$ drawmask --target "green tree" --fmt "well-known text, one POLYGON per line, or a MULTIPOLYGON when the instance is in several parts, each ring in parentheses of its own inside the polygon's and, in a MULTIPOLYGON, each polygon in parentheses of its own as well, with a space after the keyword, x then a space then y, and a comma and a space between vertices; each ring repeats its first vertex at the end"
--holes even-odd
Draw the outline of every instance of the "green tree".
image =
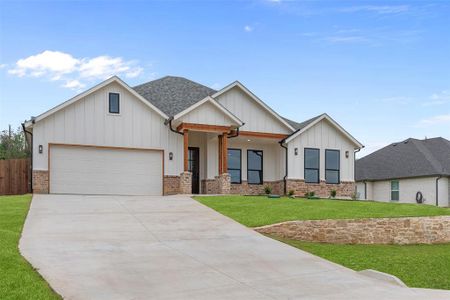
POLYGON ((21 127, 19 127, 15 130, 12 130, 10 125, 9 128, 0 132, 0 159, 5 160, 3 159, 25 158, 29 156, 30 152, 29 148, 28 148, 24 133, 21 127))

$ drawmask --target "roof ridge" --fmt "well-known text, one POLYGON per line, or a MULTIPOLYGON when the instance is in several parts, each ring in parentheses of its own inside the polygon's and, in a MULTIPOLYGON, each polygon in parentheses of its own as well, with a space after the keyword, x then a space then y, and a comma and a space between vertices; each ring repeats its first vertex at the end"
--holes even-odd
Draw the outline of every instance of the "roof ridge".
POLYGON ((182 76, 166 75, 166 76, 145 82, 143 83, 132 87, 134 90, 134 88, 138 88, 145 85, 166 79, 170 78, 181 79, 187 81, 196 85, 200 85, 201 86, 209 89, 215 92, 217 92, 218 91, 214 89, 201 83, 197 82, 182 76))
POLYGON ((432 152, 423 143, 428 140, 422 140, 412 139, 412 141, 411 141, 416 147, 423 155, 424 157, 436 171, 438 173, 445 171, 445 169, 441 163, 434 156, 432 152))

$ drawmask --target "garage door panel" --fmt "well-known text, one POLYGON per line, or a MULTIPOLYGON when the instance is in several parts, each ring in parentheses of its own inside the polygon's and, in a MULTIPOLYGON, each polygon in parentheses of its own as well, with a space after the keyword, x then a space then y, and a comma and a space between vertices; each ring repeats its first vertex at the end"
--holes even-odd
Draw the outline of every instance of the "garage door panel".
POLYGON ((148 195, 162 195, 162 151, 156 151, 132 150, 86 147, 51 146, 50 155, 50 193, 98 194, 148 195))

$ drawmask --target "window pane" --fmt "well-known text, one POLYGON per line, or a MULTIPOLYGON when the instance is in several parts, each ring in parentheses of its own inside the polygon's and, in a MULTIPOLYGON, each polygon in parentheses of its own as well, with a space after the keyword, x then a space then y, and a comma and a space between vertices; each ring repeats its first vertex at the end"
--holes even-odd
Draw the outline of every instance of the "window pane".
POLYGON ((241 169, 241 151, 236 149, 228 149, 228 168, 235 169, 241 169))
POLYGON ((391 190, 394 191, 398 191, 399 189, 399 183, 396 179, 395 181, 391 181, 391 190))
POLYGON ((228 172, 230 175, 231 179, 231 183, 241 183, 241 171, 239 170, 228 170, 228 172))
POLYGON ((319 174, 318 170, 308 169, 306 169, 305 172, 305 182, 308 183, 318 183, 319 181, 319 174))
POLYGON ((329 169, 339 170, 340 169, 339 162, 339 151, 333 150, 326 150, 326 168, 329 169))
POLYGON ((313 168, 318 169, 319 167, 319 150, 317 149, 305 149, 305 168, 313 168))
POLYGON ((260 151, 248 150, 248 161, 247 163, 248 169, 258 170, 262 170, 262 151, 260 151))
POLYGON ((330 170, 326 170, 325 174, 326 178, 326 182, 329 183, 334 184, 338 184, 339 182, 339 171, 330 170))
POLYGON ((248 171, 248 177, 247 179, 248 183, 253 184, 262 184, 262 171, 248 171))
POLYGON ((119 94, 115 93, 109 93, 109 112, 112 113, 119 113, 119 94))
POLYGON ((399 191, 391 191, 391 200, 396 201, 400 200, 399 199, 399 191))

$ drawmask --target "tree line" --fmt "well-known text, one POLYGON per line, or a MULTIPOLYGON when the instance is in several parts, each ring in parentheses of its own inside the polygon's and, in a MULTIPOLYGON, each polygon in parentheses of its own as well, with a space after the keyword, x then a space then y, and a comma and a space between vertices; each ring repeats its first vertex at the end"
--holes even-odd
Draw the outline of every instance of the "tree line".
POLYGON ((30 149, 29 148, 26 140, 25 135, 21 127, 19 127, 15 130, 11 128, 11 125, 9 125, 8 129, 2 130, 0 133, 0 160, 12 159, 23 158, 29 157, 30 153, 30 149))

